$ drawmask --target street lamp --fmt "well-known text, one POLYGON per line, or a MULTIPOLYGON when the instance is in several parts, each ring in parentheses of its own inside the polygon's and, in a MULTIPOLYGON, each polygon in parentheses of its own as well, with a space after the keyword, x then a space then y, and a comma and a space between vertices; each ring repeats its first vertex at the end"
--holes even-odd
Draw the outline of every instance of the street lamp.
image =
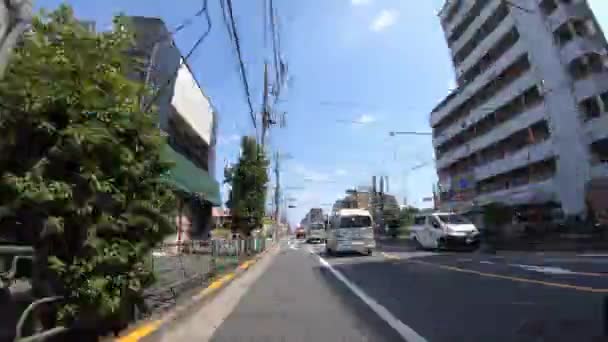
POLYGON ((392 137, 398 135, 408 135, 427 136, 431 136, 434 134, 431 132, 425 132, 407 131, 392 131, 388 133, 392 137))

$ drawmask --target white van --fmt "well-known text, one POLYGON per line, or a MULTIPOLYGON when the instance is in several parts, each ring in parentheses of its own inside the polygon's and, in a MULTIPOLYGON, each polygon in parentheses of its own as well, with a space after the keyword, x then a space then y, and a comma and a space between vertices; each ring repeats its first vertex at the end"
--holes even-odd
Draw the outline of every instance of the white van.
POLYGON ((326 238, 325 225, 324 223, 311 223, 307 225, 306 230, 306 242, 309 243, 320 243, 324 242, 326 238))
POLYGON ((342 252, 358 252, 364 254, 371 255, 376 247, 374 235, 373 220, 369 211, 362 209, 340 209, 330 220, 327 230, 326 252, 330 254, 342 252))
POLYGON ((453 247, 471 247, 475 248, 479 246, 480 239, 480 235, 478 230, 473 223, 464 216, 452 213, 435 212, 435 213, 424 214, 415 216, 413 225, 410 229, 412 239, 421 245, 424 249, 443 249, 453 247))

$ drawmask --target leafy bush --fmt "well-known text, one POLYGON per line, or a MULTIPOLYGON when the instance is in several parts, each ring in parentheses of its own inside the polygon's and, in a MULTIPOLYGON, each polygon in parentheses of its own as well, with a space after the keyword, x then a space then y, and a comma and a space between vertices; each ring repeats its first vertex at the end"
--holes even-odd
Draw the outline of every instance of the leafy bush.
POLYGON ((140 101, 147 93, 143 85, 125 76, 138 70, 138 63, 126 54, 132 47, 132 37, 126 28, 129 23, 117 16, 114 31, 97 34, 88 31, 75 20, 71 8, 63 6, 48 15, 43 13, 33 21, 32 30, 16 50, 0 88, 0 129, 2 133, 0 146, 0 234, 36 247, 34 283, 37 296, 63 295, 66 299, 58 317, 66 324, 78 317, 91 322, 117 317, 130 300, 141 295, 143 289, 154 279, 144 260, 153 247, 175 228, 168 218, 173 212, 174 195, 160 179, 172 166, 161 161, 159 154, 164 141, 156 127, 157 117, 152 113, 142 112, 140 101))

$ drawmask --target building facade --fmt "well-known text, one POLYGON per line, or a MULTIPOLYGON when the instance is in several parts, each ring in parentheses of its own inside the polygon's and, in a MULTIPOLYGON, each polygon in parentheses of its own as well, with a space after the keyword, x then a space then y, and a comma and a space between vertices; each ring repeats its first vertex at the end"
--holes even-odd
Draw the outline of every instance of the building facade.
POLYGON ((448 0, 438 15, 451 53, 458 87, 432 110, 430 117, 439 183, 441 209, 463 211, 493 203, 499 203, 510 206, 559 208, 567 216, 586 217, 588 190, 593 181, 608 176, 608 65, 606 40, 586 0, 448 0))
POLYGON ((177 240, 181 241, 193 238, 205 238, 212 226, 212 207, 221 205, 218 183, 215 179, 215 150, 218 121, 216 112, 172 39, 171 35, 163 21, 157 18, 139 17, 128 17, 135 36, 135 48, 129 53, 144 62, 144 69, 134 70, 131 78, 144 82, 153 90, 149 98, 144 99, 144 103, 153 103, 159 116, 159 129, 168 136, 168 145, 165 150, 165 157, 176 165, 169 180, 178 190, 180 212, 176 220, 178 228, 177 240))

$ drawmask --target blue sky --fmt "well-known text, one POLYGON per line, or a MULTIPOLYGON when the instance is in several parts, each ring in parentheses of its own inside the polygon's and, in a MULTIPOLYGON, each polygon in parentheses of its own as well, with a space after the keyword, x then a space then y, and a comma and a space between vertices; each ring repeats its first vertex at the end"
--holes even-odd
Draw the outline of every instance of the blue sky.
MULTIPOLYGON (((433 152, 430 137, 388 137, 390 130, 429 131, 428 113, 448 92, 454 83, 449 55, 436 14, 444 0, 407 1, 396 0, 274 0, 280 16, 283 54, 289 65, 290 83, 277 110, 287 112, 288 128, 272 130, 270 138, 271 149, 292 155, 291 159, 283 161, 283 185, 288 188, 287 195, 298 199, 296 209, 289 210, 290 222, 298 222, 310 207, 333 202, 349 187, 370 184, 372 175, 389 175, 390 191, 401 201, 406 195, 410 204, 425 206, 421 198, 429 196, 436 177, 432 162, 433 152), (411 172, 412 167, 425 163, 429 165, 411 172), (344 123, 339 120, 355 121, 360 123, 344 123)), ((221 177, 224 164, 235 160, 238 154, 238 135, 255 134, 249 115, 239 74, 237 60, 223 23, 218 1, 209 0, 213 27, 210 35, 188 62, 217 109, 220 118, 217 175, 221 177)), ((158 0, 69 0, 78 17, 98 21, 98 29, 103 30, 109 26, 112 15, 122 11, 126 14, 161 17, 171 29, 193 15, 201 5, 201 0, 162 1, 158 0)), ((255 109, 260 109, 263 63, 269 52, 263 48, 262 1, 232 0, 255 109)), ((206 26, 202 18, 195 18, 190 26, 175 36, 175 41, 184 54, 189 50, 206 26)), ((608 31, 608 0, 591 0, 604 30, 608 31)), ((37 7, 53 8, 62 2, 57 0, 36 0, 37 7)))

